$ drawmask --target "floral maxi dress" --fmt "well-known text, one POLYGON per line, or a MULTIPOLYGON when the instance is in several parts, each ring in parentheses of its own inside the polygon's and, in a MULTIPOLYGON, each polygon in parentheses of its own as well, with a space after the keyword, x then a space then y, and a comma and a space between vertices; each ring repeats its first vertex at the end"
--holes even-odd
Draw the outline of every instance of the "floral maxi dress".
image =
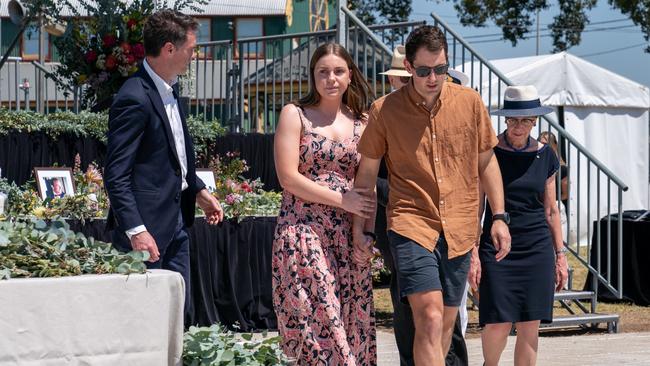
MULTIPOLYGON (((321 204, 307 202, 284 190, 282 205, 277 224, 273 247, 273 301, 284 353, 297 360, 297 365, 376 365, 376 341, 370 265, 359 267, 352 262, 352 215, 342 209, 321 204)), ((300 144, 299 172, 306 177, 333 190, 344 192, 350 190, 358 166, 360 157, 356 149, 358 143, 361 121, 355 121, 354 136, 341 142, 335 141, 312 131, 311 124, 299 108, 303 129, 300 144)))

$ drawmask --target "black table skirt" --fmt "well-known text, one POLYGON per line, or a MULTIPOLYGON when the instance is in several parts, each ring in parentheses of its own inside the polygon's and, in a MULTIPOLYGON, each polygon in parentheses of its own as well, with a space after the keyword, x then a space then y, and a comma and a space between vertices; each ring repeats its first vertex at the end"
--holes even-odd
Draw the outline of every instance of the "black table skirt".
MULTIPOLYGON (((624 213, 623 229, 623 300, 644 306, 650 305, 650 266, 647 262, 650 257, 650 221, 648 216, 645 220, 636 221, 632 219, 626 219, 624 213)), ((590 263, 595 269, 599 259, 603 277, 607 278, 607 240, 608 236, 607 225, 607 220, 604 218, 597 222, 594 222, 593 229, 592 244, 590 252, 590 263), (597 236, 597 227, 599 223, 601 229, 600 252, 600 259, 597 252, 598 245, 597 236)), ((618 221, 612 217, 610 235, 612 255, 611 274, 612 283, 618 284, 618 254, 616 250, 618 230, 618 221)), ((598 290, 598 300, 613 301, 619 300, 609 290, 599 283, 598 290)), ((592 290, 592 276, 589 272, 585 285, 586 290, 592 290)))
MULTIPOLYGON (((272 243, 276 221, 276 217, 248 217, 239 222, 235 220, 227 220, 216 226, 208 225, 203 218, 197 218, 193 227, 188 230, 191 245, 190 254, 193 311, 191 323, 200 326, 208 326, 217 322, 242 331, 251 331, 263 329, 276 330, 277 323, 272 304, 271 264, 272 252, 272 243)), ((105 231, 105 220, 87 221, 84 226, 79 222, 71 222, 71 229, 103 241, 110 242, 110 234, 105 231)))

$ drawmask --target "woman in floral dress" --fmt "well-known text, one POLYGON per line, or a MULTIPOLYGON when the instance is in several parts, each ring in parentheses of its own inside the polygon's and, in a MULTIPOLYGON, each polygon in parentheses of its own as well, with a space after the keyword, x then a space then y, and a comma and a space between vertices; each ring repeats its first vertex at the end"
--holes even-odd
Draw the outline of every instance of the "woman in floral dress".
POLYGON ((284 352, 300 365, 376 365, 376 349, 370 263, 354 262, 351 225, 353 213, 374 221, 374 192, 351 189, 360 158, 356 148, 365 124, 365 111, 369 101, 370 90, 367 83, 344 48, 336 44, 325 44, 315 50, 310 63, 310 91, 303 99, 283 107, 275 137, 275 162, 278 178, 284 190, 282 206, 276 229, 273 250, 273 300, 284 352))

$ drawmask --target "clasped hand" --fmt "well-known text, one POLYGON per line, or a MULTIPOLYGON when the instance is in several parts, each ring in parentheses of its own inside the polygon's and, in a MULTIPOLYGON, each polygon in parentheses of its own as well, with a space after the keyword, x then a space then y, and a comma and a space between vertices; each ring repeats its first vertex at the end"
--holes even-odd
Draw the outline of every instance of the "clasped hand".
POLYGON ((356 215, 365 219, 369 218, 375 209, 376 202, 376 198, 374 190, 370 188, 354 188, 342 195, 341 207, 346 211, 356 215))

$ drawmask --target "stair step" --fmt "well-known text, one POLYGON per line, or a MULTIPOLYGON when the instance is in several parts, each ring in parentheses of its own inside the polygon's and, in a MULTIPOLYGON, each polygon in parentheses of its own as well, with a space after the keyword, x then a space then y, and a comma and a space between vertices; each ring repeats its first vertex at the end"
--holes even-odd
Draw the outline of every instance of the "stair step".
POLYGON ((554 301, 565 300, 576 300, 585 299, 590 300, 593 296, 593 291, 578 291, 564 290, 554 294, 554 301))
POLYGON ((586 314, 580 314, 564 316, 558 316, 553 318, 553 322, 549 324, 541 324, 541 327, 557 327, 561 327, 581 325, 585 324, 606 323, 617 323, 620 318, 618 314, 609 314, 591 313, 586 314))

